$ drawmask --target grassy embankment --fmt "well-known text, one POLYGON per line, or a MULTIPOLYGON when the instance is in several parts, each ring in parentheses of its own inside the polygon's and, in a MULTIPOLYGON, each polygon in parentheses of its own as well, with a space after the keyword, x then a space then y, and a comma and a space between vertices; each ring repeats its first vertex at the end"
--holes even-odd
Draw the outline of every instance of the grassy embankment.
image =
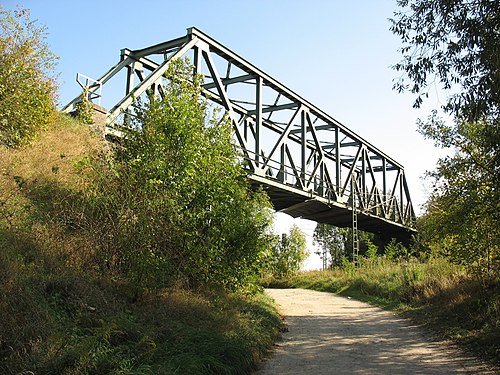
POLYGON ((263 280, 263 284, 271 287, 304 288, 330 292, 352 297, 397 312, 421 325, 439 338, 454 341, 475 355, 499 365, 500 361, 500 284, 499 280, 480 281, 469 276, 459 267, 451 264, 444 259, 435 259, 421 263, 416 260, 396 262, 381 257, 373 260, 366 260, 359 269, 339 269, 328 271, 314 271, 301 273, 281 280, 263 280))
POLYGON ((100 151, 103 145, 87 128, 61 115, 51 130, 44 133, 36 143, 18 150, 0 149, 0 374, 32 373, 41 374, 126 374, 247 374, 270 347, 279 331, 280 320, 271 302, 263 294, 227 293, 208 291, 191 291, 179 289, 145 290, 138 296, 125 281, 94 268, 98 255, 92 245, 94 241, 79 229, 77 217, 69 214, 63 230, 60 224, 67 217, 57 209, 79 204, 78 195, 89 181, 82 177, 84 161, 89 155, 100 151))

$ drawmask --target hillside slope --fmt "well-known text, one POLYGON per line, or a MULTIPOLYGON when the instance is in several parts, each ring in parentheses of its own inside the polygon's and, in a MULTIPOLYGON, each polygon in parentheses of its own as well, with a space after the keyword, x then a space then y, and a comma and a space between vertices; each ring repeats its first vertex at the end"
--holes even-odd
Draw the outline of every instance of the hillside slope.
POLYGON ((56 123, 33 144, 17 150, 0 149, 0 374, 14 374, 30 371, 36 374, 114 374, 118 373, 153 374, 247 374, 254 368, 255 364, 272 344, 280 326, 280 320, 270 301, 260 293, 227 293, 211 291, 192 291, 175 288, 154 291, 142 290, 140 294, 125 280, 103 272, 95 237, 87 230, 83 230, 82 220, 89 220, 82 213, 86 203, 82 197, 91 184, 92 176, 88 161, 106 147, 88 128, 67 117, 59 116, 56 123))

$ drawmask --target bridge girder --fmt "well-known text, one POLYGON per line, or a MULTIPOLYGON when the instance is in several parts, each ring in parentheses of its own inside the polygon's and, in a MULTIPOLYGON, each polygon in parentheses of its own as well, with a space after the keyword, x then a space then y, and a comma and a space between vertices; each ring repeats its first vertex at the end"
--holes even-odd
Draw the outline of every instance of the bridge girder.
MULTIPOLYGON (((122 49, 120 61, 98 80, 102 86, 118 73, 126 69, 125 95, 107 113, 107 128, 111 133, 116 124, 124 123, 126 115, 132 113, 134 100, 151 91, 160 95, 165 73, 172 60, 187 57, 194 63, 194 73, 203 75, 205 79, 203 87, 206 97, 224 108, 233 125, 236 141, 241 150, 252 181, 266 188, 276 208, 291 215, 342 226, 350 226, 351 209, 357 210, 359 217, 358 228, 369 231, 380 232, 399 237, 413 232, 415 217, 403 166, 330 116, 247 61, 196 28, 189 28, 185 36, 139 50, 122 49)), ((62 109, 71 113, 81 98, 81 94, 62 109)), ((90 95, 94 89, 89 87, 86 92, 90 95)))

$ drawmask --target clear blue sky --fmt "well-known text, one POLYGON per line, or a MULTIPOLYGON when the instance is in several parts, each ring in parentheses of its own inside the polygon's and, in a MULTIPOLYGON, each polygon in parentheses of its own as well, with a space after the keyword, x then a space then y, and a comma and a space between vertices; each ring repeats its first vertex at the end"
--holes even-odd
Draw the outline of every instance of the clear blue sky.
POLYGON ((433 169, 439 152, 416 132, 416 118, 426 118, 432 109, 438 108, 445 99, 431 98, 420 111, 412 108, 413 96, 399 94, 392 90, 393 80, 398 74, 389 67, 400 60, 400 40, 389 31, 390 24, 388 20, 396 9, 395 0, 206 0, 124 1, 18 0, 3 0, 3 7, 12 8, 17 4, 30 9, 32 18, 49 28, 47 40, 53 52, 60 57, 60 104, 65 104, 80 92, 74 80, 77 71, 96 79, 117 62, 122 48, 138 49, 184 35, 188 27, 195 26, 208 34, 338 120, 403 165, 405 169, 414 206, 417 213, 426 196, 420 178, 426 170, 433 169))

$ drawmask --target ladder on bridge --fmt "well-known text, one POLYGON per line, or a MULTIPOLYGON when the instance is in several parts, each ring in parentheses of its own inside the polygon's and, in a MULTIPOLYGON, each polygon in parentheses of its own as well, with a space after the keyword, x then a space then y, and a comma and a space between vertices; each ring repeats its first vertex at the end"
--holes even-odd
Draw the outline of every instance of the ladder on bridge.
POLYGON ((353 263, 358 266, 359 246, 358 226, 357 217, 357 212, 356 208, 353 207, 352 216, 352 234, 353 256, 353 263))
POLYGON ((358 215, 356 203, 355 184, 355 179, 354 174, 351 178, 351 185, 352 207, 352 256, 354 265, 358 265, 359 249, 358 221, 358 215))

